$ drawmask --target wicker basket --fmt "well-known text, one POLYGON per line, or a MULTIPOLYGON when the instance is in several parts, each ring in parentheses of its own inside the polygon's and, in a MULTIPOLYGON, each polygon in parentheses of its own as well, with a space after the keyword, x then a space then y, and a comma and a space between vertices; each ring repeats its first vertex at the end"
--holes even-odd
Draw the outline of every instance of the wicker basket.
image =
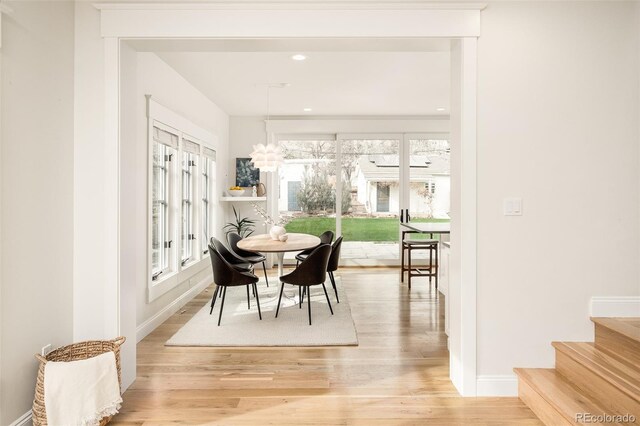
MULTIPOLYGON (((35 356, 40 362, 37 378, 32 412, 34 426, 44 426, 48 424, 47 421, 44 396, 44 384, 45 364, 49 361, 74 361, 88 359, 113 350, 115 357, 119 383, 121 386, 121 376, 120 347, 125 341, 126 337, 119 337, 109 341, 89 341, 81 342, 62 347, 55 350, 44 356, 37 354, 35 356)), ((100 423, 101 426, 106 425, 111 420, 111 416, 104 417, 100 423)))

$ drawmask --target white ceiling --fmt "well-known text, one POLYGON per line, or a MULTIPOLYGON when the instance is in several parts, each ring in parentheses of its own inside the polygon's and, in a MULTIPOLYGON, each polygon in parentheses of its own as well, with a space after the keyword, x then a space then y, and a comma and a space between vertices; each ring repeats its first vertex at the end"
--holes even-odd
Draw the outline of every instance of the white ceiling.
POLYGON ((449 88, 450 72, 448 43, 442 41, 416 42, 401 41, 384 44, 372 42, 327 43, 299 40, 280 43, 273 41, 261 44, 232 41, 185 45, 180 43, 140 43, 134 46, 137 50, 153 51, 198 89, 231 116, 263 115, 267 113, 266 86, 281 83, 290 83, 289 87, 271 89, 270 115, 298 116, 303 115, 323 116, 416 115, 449 115, 449 88), (296 53, 304 53, 308 58, 304 61, 292 61, 291 56, 296 53), (303 108, 312 108, 312 112, 304 112, 303 108))

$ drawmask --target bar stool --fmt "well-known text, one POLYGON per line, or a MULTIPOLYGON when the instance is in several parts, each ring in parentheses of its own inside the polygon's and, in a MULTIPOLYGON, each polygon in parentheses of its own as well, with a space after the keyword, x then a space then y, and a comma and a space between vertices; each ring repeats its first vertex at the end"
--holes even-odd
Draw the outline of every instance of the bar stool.
POLYGON ((439 241, 435 239, 410 239, 402 240, 402 259, 401 270, 402 282, 404 277, 404 271, 408 272, 408 288, 411 289, 411 281, 412 277, 429 277, 429 283, 431 284, 433 278, 435 278, 435 288, 438 289, 438 247, 439 241), (412 267, 412 252, 415 250, 429 250, 429 262, 428 266, 412 267), (405 268, 404 259, 404 255, 405 249, 407 253, 408 264, 405 268))
POLYGON ((405 235, 409 234, 418 233, 417 231, 401 231, 401 248, 402 246, 401 255, 401 274, 400 281, 404 283, 404 273, 407 269, 405 267, 405 252, 406 248, 405 248, 403 243, 405 239, 405 235))

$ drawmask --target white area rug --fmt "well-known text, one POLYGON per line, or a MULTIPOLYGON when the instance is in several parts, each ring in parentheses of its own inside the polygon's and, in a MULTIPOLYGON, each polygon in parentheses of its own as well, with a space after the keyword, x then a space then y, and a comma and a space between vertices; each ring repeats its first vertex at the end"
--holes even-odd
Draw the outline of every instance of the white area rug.
POLYGON ((263 281, 258 282, 258 289, 263 320, 259 320, 255 299, 251 295, 251 309, 247 309, 246 286, 228 288, 220 327, 217 323, 221 300, 217 298, 213 313, 209 315, 211 299, 175 334, 166 342, 166 346, 327 346, 358 345, 358 339, 347 296, 341 286, 340 277, 335 277, 341 303, 337 303, 333 289, 329 280, 325 284, 335 315, 331 315, 324 293, 321 286, 311 286, 312 326, 308 324, 307 298, 300 309, 298 303, 298 286, 286 285, 277 319, 275 315, 280 287, 276 280, 270 280, 270 288, 263 281))

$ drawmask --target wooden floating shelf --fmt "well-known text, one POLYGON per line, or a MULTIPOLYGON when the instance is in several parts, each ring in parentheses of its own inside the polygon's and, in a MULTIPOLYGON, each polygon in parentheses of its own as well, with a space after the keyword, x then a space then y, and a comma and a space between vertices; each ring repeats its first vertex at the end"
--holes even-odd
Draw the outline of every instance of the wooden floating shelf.
POLYGON ((241 196, 235 197, 231 196, 222 196, 219 201, 232 202, 251 202, 251 201, 255 202, 266 201, 268 197, 263 197, 241 196))

